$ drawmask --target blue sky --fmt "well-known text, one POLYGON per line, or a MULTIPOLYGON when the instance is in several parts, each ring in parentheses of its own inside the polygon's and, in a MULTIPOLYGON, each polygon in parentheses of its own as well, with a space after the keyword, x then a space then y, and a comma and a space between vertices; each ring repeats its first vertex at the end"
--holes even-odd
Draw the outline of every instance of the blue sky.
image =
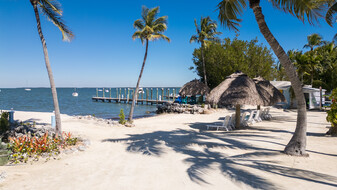
MULTIPOLYGON (((160 41, 150 42, 148 58, 140 86, 180 86, 198 76, 188 69, 192 64, 192 51, 200 45, 188 43, 190 38, 195 32, 194 18, 200 19, 201 16, 208 16, 217 21, 216 5, 221 1, 199 0, 137 0, 123 1, 101 0, 94 1, 84 0, 60 0, 64 11, 64 19, 75 35, 75 39, 71 43, 63 42, 59 30, 50 22, 41 15, 43 31, 46 39, 56 85, 60 87, 116 87, 135 86, 137 81, 145 49, 139 40, 133 41, 131 37, 134 32, 133 22, 140 17, 142 4, 151 8, 160 5, 160 16, 168 15, 168 29, 165 34, 171 38, 171 43, 160 41)), ((38 36, 33 9, 29 0, 0 0, 0 68, 0 88, 17 87, 50 87, 43 57, 42 47, 38 36)), ((311 26, 307 23, 303 23, 294 17, 272 8, 267 1, 262 1, 261 6, 269 28, 286 51, 292 49, 301 49, 306 42, 306 37, 313 33, 321 34, 325 40, 331 40, 337 30, 327 25, 322 18, 320 25, 311 26)), ((260 32, 251 9, 247 8, 242 17, 239 39, 250 40, 257 37, 260 43, 267 44, 260 32)), ((221 38, 229 37, 233 38, 235 33, 219 26, 219 30, 223 33, 221 38)))

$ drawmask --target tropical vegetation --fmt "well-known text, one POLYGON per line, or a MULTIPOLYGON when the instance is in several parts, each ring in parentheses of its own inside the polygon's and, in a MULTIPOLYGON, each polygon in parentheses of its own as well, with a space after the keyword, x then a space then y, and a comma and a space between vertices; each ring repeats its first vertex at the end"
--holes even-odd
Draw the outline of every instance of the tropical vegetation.
MULTIPOLYGON (((263 35, 284 68, 287 75, 293 87, 296 96, 297 106, 297 122, 295 132, 293 136, 285 148, 284 152, 289 155, 306 156, 306 140, 307 122, 306 105, 301 82, 298 77, 294 66, 286 53, 274 36, 268 27, 260 4, 260 0, 251 0, 247 1, 243 0, 223 0, 218 4, 219 18, 222 24, 226 27, 237 31, 241 21, 242 20, 238 17, 242 15, 247 5, 252 9, 260 31, 263 35)), ((301 1, 285 1, 273 0, 269 1, 274 8, 293 15, 302 21, 306 20, 311 24, 315 22, 318 18, 322 16, 321 12, 322 5, 327 2, 321 1, 316 1, 310 0, 305 3, 301 1)))
POLYGON ((190 68, 190 69, 195 71, 200 77, 202 81, 205 81, 204 74, 204 65, 206 65, 207 74, 208 80, 208 84, 210 88, 214 88, 217 86, 231 74, 237 71, 241 71, 245 73, 252 78, 259 76, 271 81, 276 73, 276 70, 274 65, 275 61, 271 52, 267 47, 259 43, 257 39, 249 41, 240 40, 236 38, 232 40, 229 38, 225 38, 224 40, 218 43, 213 42, 208 44, 208 48, 203 51, 202 47, 194 50, 193 55, 193 62, 195 66, 190 68))
POLYGON ((206 86, 208 86, 208 84, 206 70, 205 58, 204 53, 212 42, 218 42, 219 40, 216 36, 222 33, 218 32, 217 31, 217 25, 215 21, 211 20, 211 18, 209 17, 201 17, 200 22, 200 27, 198 24, 196 18, 194 21, 196 29, 196 34, 191 36, 190 41, 190 43, 196 42, 201 44, 200 50, 201 52, 201 58, 202 66, 203 80, 206 86))
POLYGON ((330 98, 332 101, 332 103, 329 110, 327 112, 327 118, 326 116, 327 121, 331 123, 331 127, 327 133, 329 135, 337 135, 337 88, 335 88, 332 92, 330 96, 330 98))
POLYGON ((326 90, 330 92, 332 89, 337 88, 337 49, 335 46, 334 42, 322 41, 323 38, 320 35, 319 39, 321 39, 315 43, 312 43, 311 37, 319 34, 308 35, 308 44, 305 45, 305 47, 310 47, 310 50, 305 52, 297 50, 292 50, 288 51, 288 55, 293 62, 297 71, 299 77, 302 83, 307 85, 311 85, 317 88, 321 87, 326 90))
POLYGON ((149 41, 152 41, 162 39, 166 41, 170 42, 169 38, 163 34, 167 29, 167 16, 164 16, 157 18, 159 13, 159 7, 157 7, 150 9, 144 6, 142 8, 142 18, 135 21, 133 25, 136 30, 137 30, 133 35, 132 37, 134 40, 139 38, 143 44, 145 43, 146 48, 144 57, 140 73, 138 79, 136 87, 134 93, 131 107, 129 115, 129 122, 133 122, 133 115, 134 109, 138 94, 140 81, 143 73, 147 57, 148 51, 149 41))
POLYGON ((56 131, 60 136, 62 130, 60 112, 58 100, 56 88, 52 71, 50 63, 49 58, 46 42, 42 30, 40 17, 39 12, 40 11, 46 16, 48 20, 52 22, 54 25, 58 27, 62 34, 63 41, 70 41, 74 36, 71 30, 69 30, 62 19, 62 11, 60 3, 56 0, 30 0, 33 7, 36 19, 38 32, 43 48, 44 58, 49 78, 52 94, 54 105, 55 116, 56 124, 56 131))

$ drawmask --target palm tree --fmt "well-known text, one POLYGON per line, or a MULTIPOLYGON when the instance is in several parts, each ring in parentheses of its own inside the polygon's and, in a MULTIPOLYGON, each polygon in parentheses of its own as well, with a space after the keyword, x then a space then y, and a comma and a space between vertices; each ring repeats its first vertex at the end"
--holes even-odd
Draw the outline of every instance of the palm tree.
POLYGON ((56 133, 60 135, 62 130, 61 126, 61 122, 60 111, 58 102, 57 93, 55 85, 52 71, 49 59, 48 52, 45 39, 43 35, 40 21, 39 10, 48 18, 48 20, 52 21, 54 25, 58 27, 62 33, 63 40, 70 41, 74 36, 72 32, 68 29, 61 17, 62 16, 62 12, 60 3, 56 0, 30 0, 31 3, 34 9, 36 19, 37 23, 37 27, 39 36, 42 43, 45 62, 50 82, 52 94, 54 105, 56 124, 56 133))
MULTIPOLYGON (((260 4, 260 0, 223 0, 218 4, 219 18, 222 24, 230 29, 238 30, 241 20, 238 16, 242 15, 248 3, 250 8, 252 9, 261 32, 273 50, 275 54, 284 68, 290 80, 296 96, 298 113, 297 111, 297 122, 295 132, 290 141, 285 148, 284 152, 290 155, 307 156, 306 149, 306 140, 307 122, 306 105, 301 82, 298 77, 294 66, 284 50, 280 45, 267 26, 260 4)), ((307 18, 309 23, 311 24, 316 21, 321 16, 320 12, 322 11, 321 6, 324 2, 309 0, 304 3, 300 0, 291 1, 289 0, 270 0, 273 6, 278 9, 291 14, 303 21, 307 18)))
POLYGON ((310 51, 313 51, 315 47, 318 47, 327 43, 321 39, 323 39, 322 36, 316 33, 315 33, 313 34, 312 34, 308 36, 307 35, 307 39, 308 43, 304 45, 303 49, 304 48, 310 48, 310 51))
MULTIPOLYGON (((336 18, 335 15, 337 12, 337 2, 333 1, 329 1, 328 3, 329 9, 327 11, 325 18, 326 22, 332 27, 332 25, 336 22, 336 18)), ((337 42, 337 34, 335 34, 333 38, 334 41, 337 42)))
POLYGON ((170 39, 166 36, 162 34, 166 29, 167 31, 167 16, 164 16, 157 18, 159 11, 159 7, 157 7, 150 9, 144 6, 142 8, 142 18, 135 21, 133 25, 136 30, 137 28, 137 31, 132 35, 133 40, 139 38, 143 45, 145 42, 146 46, 145 55, 140 73, 134 93, 131 107, 129 117, 129 122, 132 122, 133 114, 136 100, 137 100, 138 93, 140 81, 142 76, 145 65, 146 59, 147 59, 148 47, 149 41, 152 41, 162 39, 167 41, 170 42, 170 39))
POLYGON ((196 27, 196 30, 197 34, 192 36, 190 40, 190 43, 196 42, 201 44, 201 52, 203 68, 204 80, 205 85, 208 86, 207 84, 207 80, 205 64, 204 52, 205 48, 209 45, 209 42, 217 42, 220 40, 215 36, 221 34, 221 33, 216 31, 217 27, 217 25, 215 21, 211 20, 211 18, 209 17, 201 17, 200 23, 200 27, 199 27, 195 18, 194 22, 196 27))

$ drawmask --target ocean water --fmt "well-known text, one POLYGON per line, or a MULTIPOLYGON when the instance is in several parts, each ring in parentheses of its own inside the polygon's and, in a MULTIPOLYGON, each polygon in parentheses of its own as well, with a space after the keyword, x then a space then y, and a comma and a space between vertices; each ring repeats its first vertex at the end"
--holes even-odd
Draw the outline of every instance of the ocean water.
MULTIPOLYGON (((78 97, 73 97, 74 88, 57 88, 60 110, 62 114, 73 115, 90 115, 95 114, 96 117, 117 119, 121 109, 123 109, 127 118, 131 105, 132 104, 118 103, 96 102, 92 100, 92 97, 96 96, 96 88, 77 88, 78 97)), ((50 88, 31 88, 31 91, 27 91, 23 88, 7 89, 2 88, 0 92, 0 110, 8 110, 12 108, 19 111, 53 112, 53 102, 50 88)), ((139 104, 135 106, 134 116, 135 118, 155 115, 156 105, 146 105, 139 104)), ((110 91, 108 92, 103 91, 98 91, 98 96, 103 96, 103 92, 106 98, 110 96, 110 91)), ((111 97, 117 97, 116 88, 111 88, 111 97)), ((125 88, 120 88, 123 90, 118 90, 118 94, 121 93, 125 98, 125 88)), ((157 94, 156 91, 157 88, 153 88, 153 98, 155 99, 157 94)), ((145 99, 146 96, 146 90, 144 89, 145 93, 143 95, 145 99)), ((167 94, 167 90, 164 90, 163 94, 167 94)), ((158 94, 161 95, 161 90, 160 88, 158 94)), ((171 88, 169 92, 173 92, 173 88, 171 88)), ((180 89, 175 88, 175 92, 180 89)), ((148 96, 150 97, 150 91, 148 96)))

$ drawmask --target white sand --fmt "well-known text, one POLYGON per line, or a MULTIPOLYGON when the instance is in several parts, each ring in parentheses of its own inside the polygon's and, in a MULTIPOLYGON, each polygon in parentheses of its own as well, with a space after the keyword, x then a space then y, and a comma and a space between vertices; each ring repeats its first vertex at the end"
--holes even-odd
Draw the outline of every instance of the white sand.
MULTIPOLYGON (((62 156, 62 160, 53 160, 46 162, 13 166, 1 166, 0 171, 6 171, 7 177, 4 182, 0 183, 0 189, 21 189, 133 189, 248 189, 337 189, 337 138, 323 136, 329 125, 325 120, 325 112, 308 112, 308 137, 307 150, 311 157, 305 158, 288 156, 281 153, 291 137, 295 127, 296 115, 295 111, 283 112, 282 110, 272 109, 273 120, 253 124, 253 129, 229 132, 205 131, 205 124, 218 123, 220 118, 233 112, 224 110, 208 115, 171 114, 135 120, 135 128, 113 127, 94 121, 76 119, 73 117, 62 115, 63 129, 91 139, 91 146, 85 151, 62 156)), ((47 113, 27 112, 15 112, 16 119, 33 121, 34 120, 39 124, 49 123, 51 114, 47 113)))

